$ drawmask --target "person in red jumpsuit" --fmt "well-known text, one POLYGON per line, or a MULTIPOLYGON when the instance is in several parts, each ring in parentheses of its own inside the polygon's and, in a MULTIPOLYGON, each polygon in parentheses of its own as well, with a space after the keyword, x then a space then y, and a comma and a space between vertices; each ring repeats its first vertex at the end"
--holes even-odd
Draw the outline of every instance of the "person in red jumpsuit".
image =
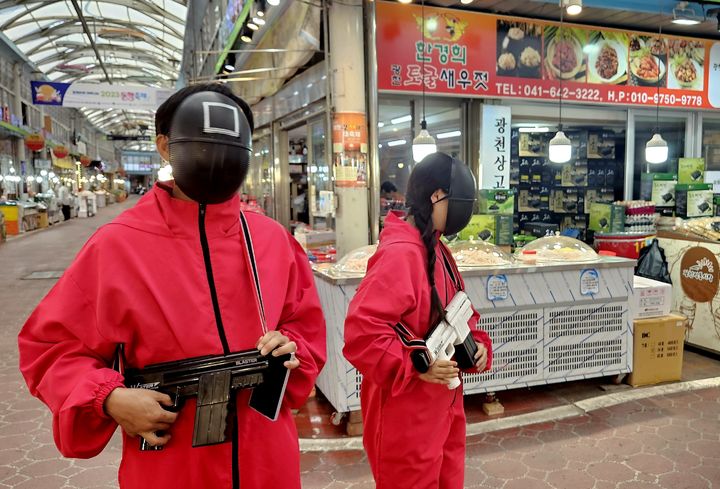
MULTIPOLYGON (((465 421, 462 388, 449 389, 448 384, 460 374, 456 360, 436 360, 425 373, 420 373, 413 363, 408 345, 424 337, 441 316, 444 309, 464 284, 449 250, 438 238, 440 234, 455 234, 467 225, 472 214, 476 190, 474 178, 465 164, 440 152, 427 157, 414 168, 409 181, 407 200, 410 209, 407 221, 388 214, 377 251, 369 262, 367 273, 350 305, 345 324, 344 356, 362 373, 361 404, 364 427, 364 443, 377 489, 463 489, 465 457, 465 421), (406 333, 404 342, 398 332, 398 322, 406 333)), ((476 328, 478 317, 476 311, 469 323, 477 347, 474 372, 490 369, 492 356, 490 337, 476 328)))
POLYGON ((33 312, 19 334, 20 367, 31 393, 48 405, 53 415, 53 436, 58 449, 65 457, 90 458, 102 451, 119 425, 123 428, 123 447, 119 475, 119 488, 199 488, 238 489, 300 488, 299 441, 291 409, 303 406, 325 361, 325 324, 305 251, 278 223, 256 213, 243 214, 250 236, 245 238, 238 191, 247 173, 253 119, 248 105, 223 85, 207 84, 180 89, 156 111, 157 150, 172 165, 175 183, 158 183, 135 206, 95 232, 66 272, 33 312), (119 345, 123 345, 126 366, 140 368, 157 363, 258 348, 262 354, 296 354, 285 365, 291 372, 278 418, 274 422, 248 407, 249 390, 238 391, 236 401, 237 421, 227 443, 192 448, 195 400, 191 397, 177 414, 162 408, 173 403, 167 395, 145 389, 125 388, 123 375, 111 367, 119 345), (163 450, 140 452, 138 435, 163 450), (247 251, 250 240, 254 251, 254 262, 247 251))

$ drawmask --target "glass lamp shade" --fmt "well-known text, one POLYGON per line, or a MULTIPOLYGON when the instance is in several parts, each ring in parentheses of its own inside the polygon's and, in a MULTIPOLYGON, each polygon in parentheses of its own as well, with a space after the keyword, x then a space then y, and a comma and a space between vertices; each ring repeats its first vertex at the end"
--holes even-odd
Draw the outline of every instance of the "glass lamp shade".
POLYGON ((565 163, 570 161, 572 154, 572 147, 571 142, 564 133, 563 131, 558 131, 553 139, 549 143, 549 158, 552 163, 565 163))
POLYGON ((666 162, 668 158, 668 146, 666 142, 659 133, 655 133, 651 139, 646 143, 645 156, 647 162, 653 164, 657 164, 666 162))
POLYGON ((435 139, 431 136, 427 130, 423 128, 418 135, 413 141, 412 149, 414 162, 419 162, 427 156, 437 151, 435 139))

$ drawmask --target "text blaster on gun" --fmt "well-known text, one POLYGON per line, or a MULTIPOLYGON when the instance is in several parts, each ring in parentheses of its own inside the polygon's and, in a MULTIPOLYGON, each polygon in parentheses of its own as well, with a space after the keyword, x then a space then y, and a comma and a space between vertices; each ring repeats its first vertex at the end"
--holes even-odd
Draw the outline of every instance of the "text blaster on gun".
MULTIPOLYGON (((255 349, 225 355, 207 356, 150 365, 142 369, 128 368, 125 372, 125 386, 132 388, 145 388, 169 395, 175 404, 167 410, 176 411, 182 408, 186 398, 196 396, 197 400, 193 438, 193 448, 225 442, 236 413, 234 403, 237 390, 252 388, 249 405, 252 409, 274 421, 278 417, 290 371, 283 364, 292 359, 292 353, 275 357, 271 354, 264 356, 255 349)), ((142 438, 140 450, 162 449, 150 445, 142 438)))
MULTIPOLYGON (((464 292, 460 291, 455 296, 445 310, 446 320, 438 323, 428 334, 425 339, 426 348, 414 350, 411 354, 412 360, 417 370, 424 373, 437 360, 449 360, 454 357, 460 369, 470 369, 474 367, 475 358, 478 348, 468 325, 473 313, 471 301, 464 292)), ((460 386, 460 379, 456 377, 448 385, 448 389, 454 389, 460 386)))

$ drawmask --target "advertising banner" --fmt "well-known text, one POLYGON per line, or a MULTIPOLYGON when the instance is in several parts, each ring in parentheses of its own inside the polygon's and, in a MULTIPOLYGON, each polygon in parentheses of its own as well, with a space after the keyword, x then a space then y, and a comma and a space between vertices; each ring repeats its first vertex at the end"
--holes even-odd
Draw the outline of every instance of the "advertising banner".
POLYGON ((511 108, 497 105, 483 104, 482 109, 482 122, 480 134, 480 189, 510 189, 510 150, 511 108))
POLYGON ((562 28, 557 23, 429 7, 425 9, 425 43, 421 40, 423 20, 420 6, 377 2, 377 21, 378 85, 381 91, 420 92, 424 81, 428 92, 468 96, 552 100, 559 99, 561 79, 564 100, 608 104, 677 107, 720 108, 720 42, 680 37, 565 24, 562 28))
POLYGON ((105 109, 119 108, 137 110, 154 110, 170 96, 172 90, 143 86, 122 86, 106 84, 98 84, 76 83, 71 84, 40 81, 31 81, 33 104, 38 105, 50 105, 76 108, 105 109))

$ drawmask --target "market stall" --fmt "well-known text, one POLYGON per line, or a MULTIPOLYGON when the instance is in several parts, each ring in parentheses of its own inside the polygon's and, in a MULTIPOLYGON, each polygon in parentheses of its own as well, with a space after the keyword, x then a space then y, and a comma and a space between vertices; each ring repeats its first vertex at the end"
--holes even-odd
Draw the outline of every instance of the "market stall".
MULTIPOLYGON (((626 373, 632 371, 632 322, 630 306, 632 300, 634 260, 601 256, 579 241, 557 236, 536 240, 512 258, 497 248, 481 242, 452 246, 466 284, 466 290, 481 318, 478 326, 488 332, 493 340, 494 364, 490 372, 464 376, 464 394, 471 394, 626 373)), ((348 255, 335 266, 316 269, 316 283, 327 322, 328 360, 316 383, 338 412, 358 411, 361 376, 343 357, 343 326, 348 307, 362 278, 367 260, 374 250, 370 247, 348 255)))
POLYGON ((664 250, 673 284, 673 309, 687 317, 690 324, 686 338, 686 343, 716 353, 720 353, 720 294, 719 290, 720 268, 718 257, 720 257, 720 218, 708 218, 690 221, 690 226, 672 231, 662 231, 658 233, 659 244, 664 250))

